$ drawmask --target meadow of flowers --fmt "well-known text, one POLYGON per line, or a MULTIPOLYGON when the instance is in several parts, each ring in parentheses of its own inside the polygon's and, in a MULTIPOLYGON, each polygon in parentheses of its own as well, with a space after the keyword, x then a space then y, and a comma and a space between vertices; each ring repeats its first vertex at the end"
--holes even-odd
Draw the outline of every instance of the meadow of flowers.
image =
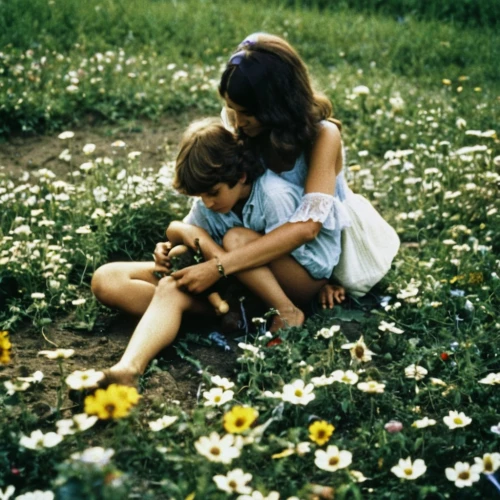
MULTIPOLYGON (((494 498, 500 495, 500 421, 499 222, 500 146, 498 135, 499 86, 492 80, 459 66, 452 74, 435 69, 425 76, 425 85, 414 75, 401 76, 370 59, 342 61, 334 67, 312 62, 312 70, 344 123, 343 135, 347 154, 346 174, 351 187, 371 200, 396 228, 403 244, 390 273, 376 289, 377 307, 361 301, 350 309, 339 307, 309 319, 304 326, 269 334, 256 319, 257 332, 239 341, 237 373, 225 378, 208 366, 201 366, 196 408, 186 411, 179 402, 158 400, 143 406, 140 390, 114 385, 92 392, 102 375, 95 366, 70 372, 65 366, 75 349, 43 349, 39 354, 47 369, 2 380, 0 391, 0 499, 222 498, 258 499, 361 498, 494 498), (49 418, 40 419, 24 396, 42 386, 47 375, 59 377, 59 398, 49 418), (73 405, 62 406, 69 393, 73 405)), ((182 110, 194 105, 207 114, 219 110, 215 87, 224 55, 215 52, 207 64, 164 63, 162 54, 110 47, 90 52, 83 46, 69 55, 35 48, 5 47, 0 54, 2 105, 18 111, 3 130, 52 128, 61 145, 50 164, 18 173, 0 169, 0 365, 16 366, 17 330, 29 328, 41 336, 48 325, 69 317, 74 326, 91 331, 100 309, 89 293, 89 280, 96 267, 113 258, 147 259, 169 221, 183 217, 190 202, 170 189, 175 151, 168 152, 162 165, 145 165, 140 150, 131 150, 123 140, 112 139, 110 156, 101 156, 92 143, 82 148, 87 161, 75 165, 77 128, 70 126, 65 109, 105 110, 106 119, 144 115, 182 110), (67 165, 65 175, 55 175, 55 166, 67 165)), ((300 13, 284 10, 275 24, 267 19, 268 30, 290 36, 300 13)), ((474 44, 476 32, 461 32, 462 43, 474 44)), ((298 38, 296 46, 311 54, 314 48, 298 38)))

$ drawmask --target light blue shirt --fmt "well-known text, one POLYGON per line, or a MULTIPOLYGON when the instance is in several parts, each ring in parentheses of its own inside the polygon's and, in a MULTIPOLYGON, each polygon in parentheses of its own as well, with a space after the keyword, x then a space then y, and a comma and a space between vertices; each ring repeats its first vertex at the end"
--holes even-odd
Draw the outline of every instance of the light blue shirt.
MULTIPOLYGON (((189 213, 184 219, 185 223, 194 225, 205 229, 218 244, 222 244, 222 239, 229 229, 242 226, 253 230, 261 234, 265 234, 288 222, 300 203, 303 195, 303 189, 279 176, 270 170, 268 170, 254 182, 250 195, 243 208, 241 218, 233 212, 225 214, 214 212, 206 208, 201 199, 196 199, 189 213)), ((294 250, 291 254, 309 273, 315 279, 329 278, 335 265, 338 263, 340 251, 331 251, 335 249, 340 249, 340 230, 323 228, 315 239, 294 250)))

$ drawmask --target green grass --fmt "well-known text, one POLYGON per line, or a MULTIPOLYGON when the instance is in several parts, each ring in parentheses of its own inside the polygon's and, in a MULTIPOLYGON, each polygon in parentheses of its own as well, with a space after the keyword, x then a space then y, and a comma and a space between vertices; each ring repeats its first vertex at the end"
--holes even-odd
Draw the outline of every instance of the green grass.
MULTIPOLYGON (((498 190, 500 176, 498 35, 489 29, 460 28, 435 21, 398 23, 384 17, 345 11, 289 8, 277 3, 266 10, 257 3, 200 2, 63 2, 51 5, 38 1, 0 3, 1 77, 0 120, 5 134, 18 130, 55 133, 73 126, 89 112, 106 121, 163 116, 196 107, 200 113, 219 112, 216 84, 227 55, 248 32, 264 30, 287 36, 303 55, 318 86, 328 93, 343 124, 343 138, 348 151, 346 173, 352 188, 368 197, 396 228, 403 244, 392 269, 379 288, 388 305, 362 314, 340 308, 281 334, 282 344, 266 348, 267 338, 248 339, 265 357, 242 351, 238 373, 233 376, 235 399, 218 408, 199 406, 189 413, 160 400, 145 410, 141 405, 128 417, 65 439, 55 448, 34 451, 20 446, 20 438, 41 426, 21 396, 0 391, 0 489, 15 481, 12 464, 23 464, 24 483, 16 494, 38 488, 56 490, 60 498, 74 498, 80 488, 95 488, 86 498, 121 498, 130 493, 146 498, 228 498, 215 484, 212 477, 238 467, 253 475, 251 486, 260 492, 279 491, 282 497, 309 498, 312 483, 335 487, 337 498, 494 498, 498 491, 485 475, 471 486, 460 490, 444 474, 459 461, 472 463, 486 452, 499 452, 500 440, 490 428, 499 424, 499 386, 480 383, 488 374, 500 373, 499 278, 500 232, 498 190), (214 432, 225 434, 221 418, 237 402, 259 410, 258 426, 269 423, 261 439, 245 446, 229 466, 212 462, 196 452, 195 441, 214 432), (312 452, 271 459, 272 455, 309 440, 309 420, 314 414, 337 427, 329 442, 353 453, 351 470, 359 470, 370 480, 358 484, 346 469, 328 473, 314 464, 314 451, 327 448, 310 443, 312 452), (265 396, 264 391, 279 392, 296 378, 307 382, 338 369, 357 371, 361 380, 385 383, 385 392, 369 395, 353 386, 338 383, 314 388, 315 399, 303 407, 265 396), (113 460, 103 468, 83 465, 69 456, 96 443, 115 449, 113 460), (342 346, 351 341, 353 320, 374 356, 371 362, 356 364, 342 346), (390 469, 407 456, 425 460, 427 472, 417 480, 399 480, 390 469), (473 419, 468 426, 451 431, 443 420, 454 409, 473 419), (171 428, 156 434, 147 423, 167 414, 180 417, 171 428), (417 364, 429 372, 420 382, 406 376, 405 368, 417 364), (339 323, 342 330, 329 339, 315 337, 319 329, 339 323), (435 426, 417 430, 411 423, 425 416, 436 420, 435 426), (383 426, 393 418, 404 424, 402 432, 391 434, 383 426), (381 331, 382 321, 396 324, 404 334, 381 331), (367 96, 355 91, 360 84, 369 88, 367 96)), ((63 315, 74 317, 74 325, 91 327, 99 309, 87 290, 92 271, 119 250, 135 260, 148 254, 170 220, 181 218, 187 209, 186 201, 169 190, 168 168, 157 174, 119 149, 111 164, 88 155, 93 167, 70 166, 78 174, 58 177, 43 169, 17 177, 0 175, 0 296, 2 328, 10 328, 15 350, 15 333, 21 322, 31 322, 39 331, 63 315)), ((203 367, 202 381, 211 388, 209 367, 203 367)), ((61 140, 61 150, 74 148, 71 140, 61 140)), ((53 422, 46 422, 43 431, 54 431, 53 422)), ((47 360, 47 373, 55 369, 47 360)))
POLYGON ((336 99, 337 95, 330 87, 329 80, 334 79, 341 90, 356 81, 370 81, 372 76, 397 88, 401 84, 419 85, 431 90, 440 86, 441 79, 448 78, 455 82, 461 76, 468 76, 468 86, 479 86, 493 98, 500 94, 500 71, 497 62, 500 57, 499 34, 492 28, 464 28, 436 21, 419 22, 411 19, 401 23, 384 17, 343 10, 333 12, 254 3, 211 2, 196 0, 173 2, 92 1, 83 3, 74 0, 58 3, 36 0, 9 2, 0 3, 0 45, 7 49, 0 58, 2 74, 0 100, 0 133, 54 130, 91 114, 109 122, 128 117, 154 117, 195 107, 205 112, 213 112, 219 105, 215 91, 220 65, 246 34, 256 31, 269 31, 289 38, 303 56, 329 95, 336 99), (172 71, 167 70, 169 64, 189 64, 189 85, 172 84, 172 71), (74 94, 67 92, 71 71, 79 73, 79 91, 74 94), (112 59, 96 65, 95 55, 113 51, 112 59), (116 71, 116 63, 121 64, 123 73, 138 73, 135 78, 123 79, 116 71), (193 96, 193 85, 200 87, 210 86, 210 91, 193 96), (120 51, 124 54, 122 62, 118 61, 120 51), (159 89, 158 80, 164 81, 159 89))

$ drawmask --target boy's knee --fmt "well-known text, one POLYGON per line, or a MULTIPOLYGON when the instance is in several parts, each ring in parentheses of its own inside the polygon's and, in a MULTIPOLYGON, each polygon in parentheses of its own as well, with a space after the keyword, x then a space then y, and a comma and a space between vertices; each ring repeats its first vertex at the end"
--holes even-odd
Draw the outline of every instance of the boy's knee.
POLYGON ((155 295, 165 296, 170 295, 179 291, 177 287, 176 281, 170 276, 165 276, 159 280, 158 284, 155 290, 155 295))
POLYGON ((234 227, 236 228, 229 229, 224 236, 222 241, 222 245, 225 250, 230 251, 243 246, 257 237, 257 233, 242 227, 234 227))
POLYGON ((111 262, 110 264, 106 264, 98 268, 93 274, 91 282, 91 288, 92 292, 99 301, 106 305, 113 306, 112 295, 112 290, 116 285, 116 280, 117 278, 114 266, 111 262))

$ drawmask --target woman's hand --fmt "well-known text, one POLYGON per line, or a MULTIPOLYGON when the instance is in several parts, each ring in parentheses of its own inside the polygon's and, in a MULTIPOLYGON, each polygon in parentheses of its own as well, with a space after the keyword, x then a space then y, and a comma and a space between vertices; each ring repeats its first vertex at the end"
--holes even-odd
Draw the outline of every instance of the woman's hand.
POLYGON ((327 308, 332 309, 336 303, 342 303, 345 299, 345 289, 339 285, 325 284, 321 289, 318 295, 318 300, 323 309, 327 308))
POLYGON ((157 243, 154 251, 153 256, 155 263, 155 271, 162 272, 169 272, 171 267, 169 253, 172 248, 172 243, 169 241, 165 242, 161 242, 157 243))
POLYGON ((198 294, 204 291, 217 282, 220 276, 215 259, 207 261, 196 265, 187 267, 171 274, 172 277, 176 280, 178 289, 179 287, 193 294, 198 294))

